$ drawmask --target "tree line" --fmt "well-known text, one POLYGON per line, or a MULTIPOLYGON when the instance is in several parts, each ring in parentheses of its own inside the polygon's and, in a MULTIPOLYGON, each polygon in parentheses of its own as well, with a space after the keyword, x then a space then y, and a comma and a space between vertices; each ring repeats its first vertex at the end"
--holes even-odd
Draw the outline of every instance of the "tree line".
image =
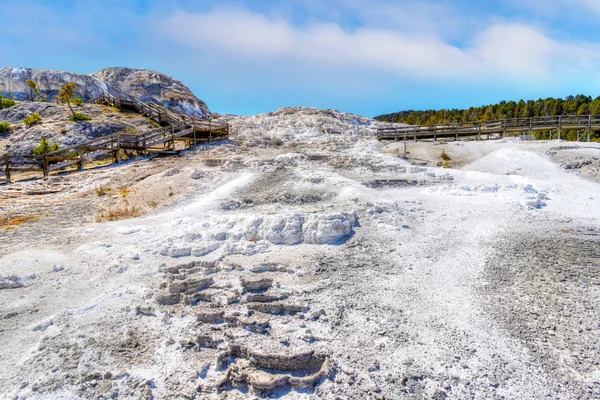
MULTIPOLYGON (((419 111, 415 110, 410 110, 376 116, 375 119, 386 122, 394 122, 412 125, 431 125, 447 123, 474 122, 480 122, 513 118, 523 118, 566 115, 600 115, 600 96, 594 99, 590 96, 581 95, 569 96, 565 98, 551 98, 534 100, 504 101, 495 104, 478 107, 472 107, 468 109, 448 109, 419 111)), ((544 132, 540 132, 535 134, 538 139, 545 139, 548 134, 544 132)), ((570 140, 576 137, 576 133, 567 133, 565 139, 570 140)), ((595 140, 600 138, 600 132, 595 132, 592 136, 595 140)))
POLYGON ((581 95, 569 96, 564 99, 558 98, 551 98, 534 100, 504 101, 496 104, 466 109, 447 109, 418 111, 414 110, 402 111, 396 113, 384 114, 374 118, 378 120, 388 122, 396 122, 414 125, 428 125, 458 122, 475 122, 513 118, 522 118, 565 115, 577 115, 600 114, 600 96, 594 99, 590 96, 581 95))

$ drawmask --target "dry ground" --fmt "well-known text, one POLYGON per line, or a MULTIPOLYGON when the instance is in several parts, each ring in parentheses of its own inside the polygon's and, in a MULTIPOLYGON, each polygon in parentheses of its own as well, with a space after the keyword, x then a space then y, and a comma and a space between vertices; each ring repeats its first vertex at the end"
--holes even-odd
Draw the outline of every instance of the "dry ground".
POLYGON ((255 144, 241 141, 186 152, 180 157, 132 160, 125 164, 0 187, 0 292, 0 398, 257 398, 484 398, 600 398, 599 340, 600 190, 594 168, 600 146, 508 141, 409 144, 410 160, 397 157, 401 144, 381 144, 369 138, 350 140, 335 136, 335 141, 274 144, 270 140, 255 144), (136 209, 128 219, 106 222, 108 210, 136 209), (443 149, 450 156, 449 168, 438 167, 443 149), (36 216, 12 225, 5 221, 24 216, 36 216))

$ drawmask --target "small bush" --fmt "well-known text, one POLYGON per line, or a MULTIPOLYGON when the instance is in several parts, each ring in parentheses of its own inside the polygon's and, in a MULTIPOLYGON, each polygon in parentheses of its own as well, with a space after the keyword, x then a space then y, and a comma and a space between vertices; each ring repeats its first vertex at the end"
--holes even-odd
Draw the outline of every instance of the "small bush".
POLYGON ((112 189, 113 188, 102 186, 96 189, 96 193, 99 197, 104 196, 109 193, 112 189))
POLYGON ((3 109, 11 107, 15 105, 16 103, 16 101, 10 98, 4 97, 1 94, 0 96, 0 109, 3 109))
POLYGON ((443 168, 450 168, 450 162, 447 160, 446 159, 443 163, 443 168))
POLYGON ((121 188, 120 188, 118 192, 121 197, 126 197, 128 196, 130 192, 129 188, 125 187, 121 188))
POLYGON ((24 122, 25 125, 30 126, 40 122, 43 120, 39 113, 38 112, 34 112, 34 113, 25 118, 23 122, 24 122))
POLYGON ((75 113, 75 115, 70 118, 70 121, 77 122, 87 121, 92 120, 92 117, 84 114, 79 113, 75 113))
POLYGON ((106 221, 114 221, 137 217, 141 215, 141 210, 137 207, 133 206, 129 207, 127 206, 122 208, 117 208, 105 210, 101 209, 98 212, 96 219, 97 222, 106 221))
POLYGON ((148 204, 149 207, 154 208, 158 207, 159 203, 157 201, 153 200, 151 201, 149 201, 148 204))
POLYGON ((446 161, 450 161, 451 159, 448 154, 444 151, 442 151, 441 156, 442 160, 446 161))
POLYGON ((82 106, 86 103, 84 101, 81 97, 77 97, 72 100, 72 101, 74 105, 78 106, 82 106))
POLYGON ((61 128, 60 133, 62 134, 66 134, 68 130, 67 128, 61 128))
POLYGON ((46 138, 42 138, 40 144, 37 148, 33 150, 33 154, 36 155, 41 155, 56 151, 60 148, 58 144, 56 143, 50 144, 46 138))
POLYGON ((0 133, 11 131, 13 128, 9 122, 7 121, 1 121, 0 124, 0 133))

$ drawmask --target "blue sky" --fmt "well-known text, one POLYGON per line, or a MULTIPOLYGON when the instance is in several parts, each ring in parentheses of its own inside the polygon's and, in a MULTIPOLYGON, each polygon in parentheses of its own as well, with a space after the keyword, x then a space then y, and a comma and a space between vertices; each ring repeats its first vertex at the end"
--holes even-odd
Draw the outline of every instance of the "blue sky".
POLYGON ((214 111, 222 113, 251 114, 270 111, 286 106, 310 106, 339 109, 368 116, 407 109, 460 108, 523 98, 563 97, 570 94, 600 95, 600 0, 231 0, 78 0, 1 0, 0 7, 3 25, 0 37, 0 66, 61 69, 87 74, 109 66, 155 69, 180 79, 214 111))

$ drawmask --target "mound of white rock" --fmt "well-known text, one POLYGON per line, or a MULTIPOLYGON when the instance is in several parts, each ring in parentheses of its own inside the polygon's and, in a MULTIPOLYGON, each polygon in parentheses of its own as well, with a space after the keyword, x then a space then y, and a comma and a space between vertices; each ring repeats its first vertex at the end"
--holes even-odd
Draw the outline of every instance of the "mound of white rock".
POLYGON ((302 243, 313 244, 335 244, 343 241, 351 235, 358 219, 356 212, 317 215, 313 214, 301 213, 285 216, 269 216, 256 218, 248 222, 242 229, 246 240, 265 240, 278 245, 293 245, 302 243))
POLYGON ((164 243, 160 252, 163 256, 176 257, 185 257, 189 256, 202 257, 219 250, 223 255, 230 254, 254 254, 267 251, 271 245, 326 244, 341 244, 353 234, 353 228, 358 224, 358 215, 356 211, 348 212, 320 214, 303 213, 255 216, 250 215, 221 217, 210 222, 203 222, 202 228, 176 238, 170 238, 164 243))

